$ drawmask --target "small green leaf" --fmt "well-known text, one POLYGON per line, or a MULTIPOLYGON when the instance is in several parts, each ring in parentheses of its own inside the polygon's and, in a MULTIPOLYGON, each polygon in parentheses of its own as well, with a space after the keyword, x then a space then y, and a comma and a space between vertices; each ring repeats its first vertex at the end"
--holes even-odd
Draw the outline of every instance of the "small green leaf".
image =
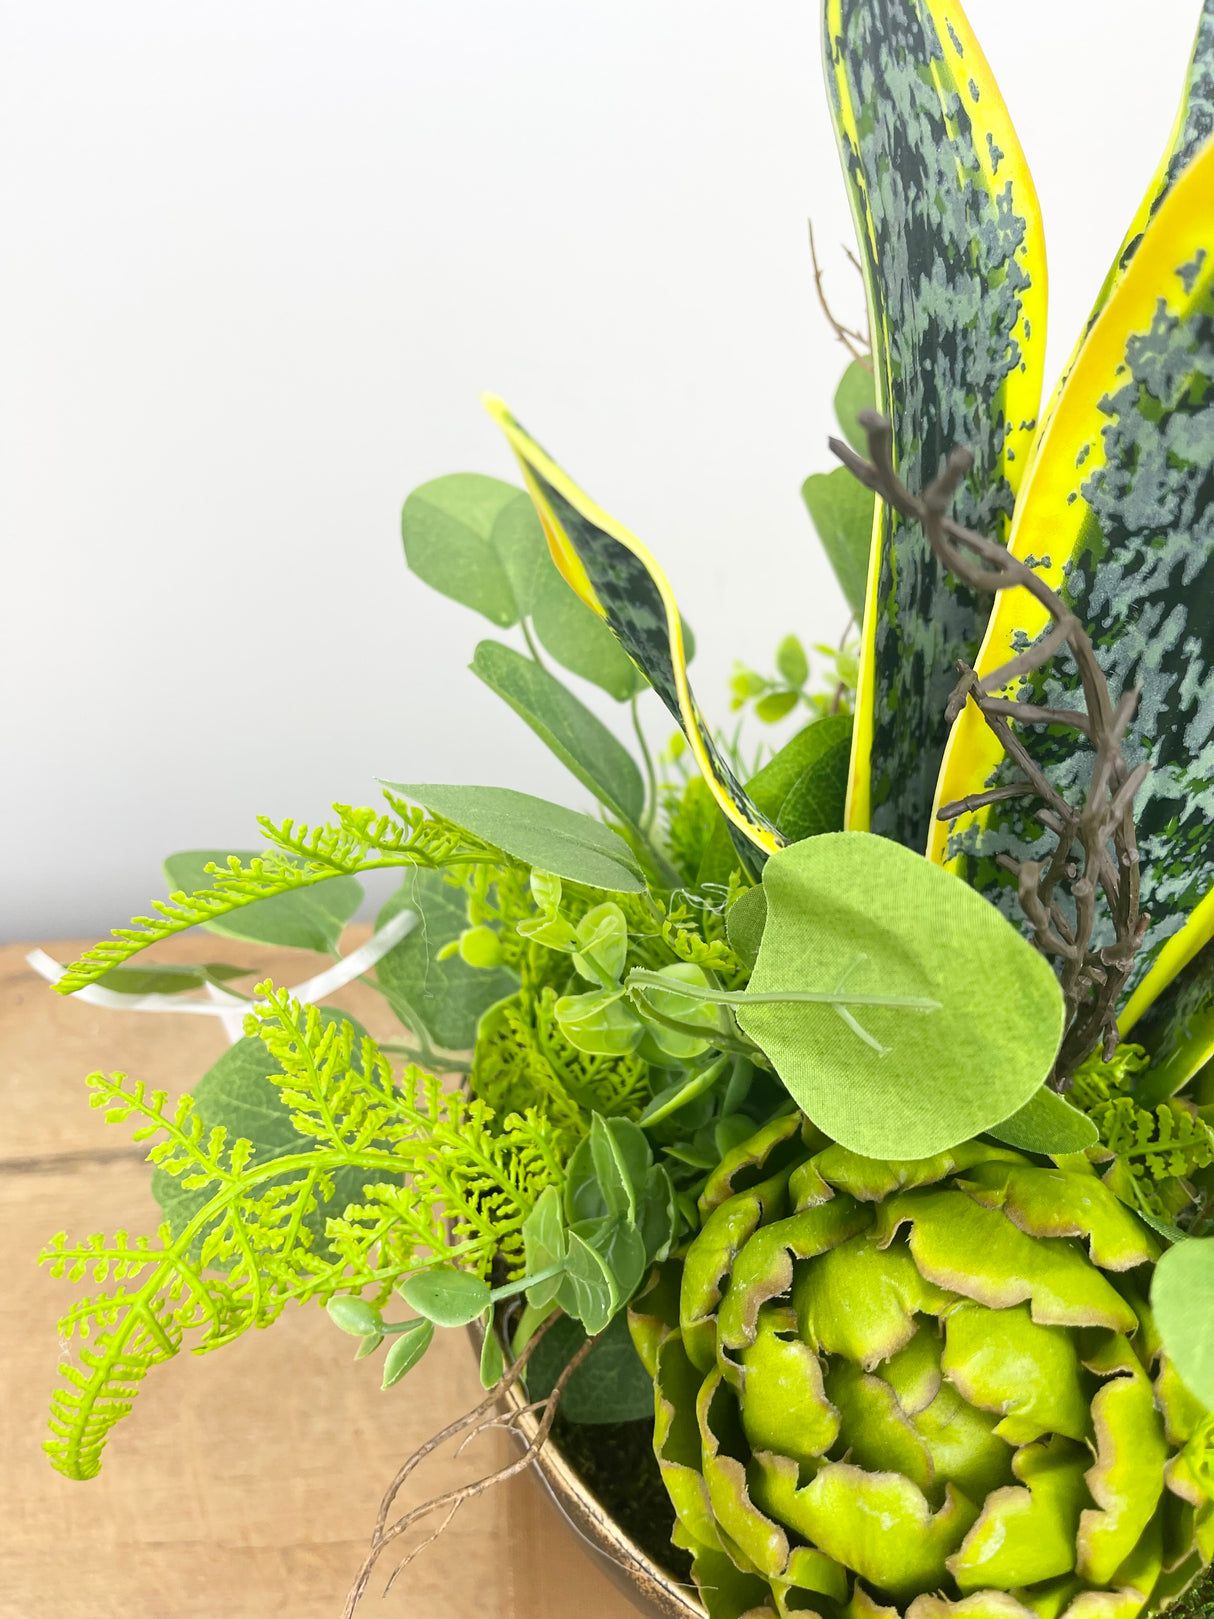
MULTIPOLYGON (((353 877, 338 876, 297 892, 279 895, 247 905, 218 920, 202 924, 208 931, 222 936, 337 955, 342 930, 362 902, 363 888, 353 877)), ((171 892, 192 893, 214 887, 214 875, 206 873, 208 863, 226 870, 230 853, 244 863, 263 857, 265 851, 190 850, 171 854, 162 865, 171 892)))
POLYGON ((1058 1050, 1065 1017, 1061 992, 1050 965, 996 909, 955 876, 888 839, 855 831, 810 838, 776 852, 763 870, 768 912, 757 962, 746 995, 788 992, 847 993, 843 1008, 794 1001, 737 1005, 737 1021, 767 1054, 799 1107, 833 1139, 864 1156, 915 1159, 930 1156, 1002 1122, 1025 1104, 1044 1082, 1058 1050), (863 1003, 865 997, 919 997, 938 1004, 933 1012, 863 1003))
POLYGON ((563 892, 561 880, 557 875, 536 868, 531 871, 529 882, 530 892, 535 903, 541 910, 554 910, 560 905, 563 892))
POLYGON ((611 813, 627 824, 636 824, 644 808, 644 784, 633 758, 612 732, 554 676, 528 657, 496 641, 484 640, 477 646, 470 669, 514 710, 573 774, 611 813))
POLYGON ((505 1367, 504 1353, 495 1329, 492 1307, 481 1318, 484 1329, 480 1360, 480 1378, 482 1386, 487 1389, 495 1387, 502 1377, 505 1367))
POLYGON ((605 1216, 609 1212, 606 1200, 596 1172, 589 1137, 585 1136, 567 1163, 564 1193, 564 1208, 567 1220, 570 1225, 605 1216))
POLYGON ((616 1305, 627 1301, 639 1287, 646 1270, 645 1243, 637 1226, 626 1216, 609 1216, 601 1220, 582 1223, 570 1231, 571 1240, 576 1237, 590 1246, 602 1261, 611 1278, 616 1305))
POLYGON ((985 1132, 998 1140, 1018 1149, 1051 1156, 1083 1151, 1099 1141, 1099 1133, 1091 1118, 1044 1085, 1017 1112, 985 1132))
POLYGON ((1165 1350, 1187 1388, 1209 1410, 1214 1412, 1214 1237, 1180 1241, 1163 1255, 1155 1268, 1151 1291, 1152 1307, 1165 1350))
POLYGON ((578 1049, 592 1055, 617 1056, 633 1051, 639 1045, 645 1030, 625 999, 623 988, 615 990, 602 990, 576 996, 565 996, 556 1001, 554 1011, 559 1027, 567 1040, 578 1049))
POLYGON ((657 1046, 658 1052, 679 1062, 690 1062, 709 1049, 720 1029, 720 1016, 712 1004, 678 994, 678 984, 688 984, 700 988, 708 987, 708 981, 703 969, 692 963, 678 962, 660 968, 655 976, 669 983, 669 989, 646 984, 643 993, 633 996, 633 1004, 639 1016, 648 1023, 647 1038, 657 1046), (703 1029, 702 1037, 674 1029, 658 1019, 671 1019, 680 1024, 703 1029))
POLYGON ((408 496, 402 512, 402 536, 408 568, 432 588, 481 614, 500 627, 509 627, 518 621, 519 611, 504 558, 492 542, 496 520, 522 493, 516 486, 477 473, 451 474, 426 482, 408 496))
POLYGON ((496 514, 489 535, 489 544, 500 559, 509 582, 517 616, 521 618, 530 616, 556 570, 533 504, 524 489, 514 489, 513 498, 505 501, 496 514))
POLYGON ((653 1165, 647 1174, 645 1186, 640 1202, 637 1223, 643 1242, 647 1265, 662 1261, 668 1256, 675 1232, 678 1216, 675 1190, 669 1174, 663 1165, 653 1165))
MULTIPOLYGON (((564 1262, 566 1251, 565 1227, 560 1193, 556 1187, 548 1186, 541 1195, 524 1222, 522 1229, 524 1244, 526 1273, 538 1274, 564 1262)), ((527 1302, 534 1310, 543 1310, 551 1306, 560 1290, 562 1277, 553 1275, 527 1289, 527 1302)))
POLYGON ((441 816, 520 861, 573 882, 617 892, 644 892, 645 884, 630 848, 617 834, 590 817, 526 794, 501 787, 388 783, 384 786, 441 816))
POLYGON ((419 1318, 394 1338, 385 1357, 381 1387, 385 1390, 393 1386, 422 1358, 434 1337, 434 1322, 425 1318, 419 1318))
POLYGON ((777 648, 775 656, 776 669, 786 685, 798 690, 805 684, 809 674, 809 667, 807 655, 802 644, 796 635, 790 634, 783 639, 777 648))
POLYGON ((326 1307, 329 1317, 341 1331, 354 1336, 363 1337, 380 1332, 382 1323, 379 1311, 361 1299, 348 1295, 336 1295, 328 1301, 326 1307))
POLYGON ((385 1335, 381 1331, 376 1331, 361 1338, 354 1357, 355 1361, 369 1357, 382 1343, 385 1335))
POLYGON ((863 621, 874 514, 874 495, 856 480, 848 469, 840 467, 828 473, 809 475, 802 485, 802 497, 847 602, 859 622, 863 621))
POLYGON ((730 946, 747 965, 753 968, 757 960, 767 916, 767 898, 761 884, 741 894, 726 913, 726 930, 730 946))
MULTIPOLYGON (((652 1418, 654 1407, 653 1382, 635 1351, 623 1312, 613 1318, 602 1337, 567 1382, 561 1400, 561 1414, 569 1421, 581 1424, 612 1424, 652 1418)), ((586 1339, 586 1333, 576 1321, 564 1316, 550 1327, 528 1361, 526 1378, 529 1400, 545 1400, 560 1373, 586 1339)))
POLYGON ((844 371, 834 397, 834 412, 843 435, 851 446, 866 457, 868 450, 867 436, 858 421, 859 411, 876 409, 875 381, 872 370, 858 361, 853 361, 844 371))
POLYGON ((566 1270, 558 1300, 564 1311, 582 1322, 588 1335, 594 1336, 605 1327, 620 1303, 611 1272, 603 1258, 578 1234, 571 1231, 569 1235, 566 1270))
POLYGON ((709 1091, 720 1081, 728 1066, 729 1058, 721 1058, 698 1071, 689 1074, 665 1088, 655 1096, 637 1121, 639 1127, 648 1127, 661 1122, 709 1091))
POLYGON ((610 1214, 635 1220, 638 1198, 643 1191, 647 1174, 652 1162, 652 1152, 642 1130, 626 1119, 606 1119, 596 1113, 593 1118, 589 1138, 591 1158, 607 1210, 610 1214))
POLYGON ((233 979, 250 976, 259 969, 216 963, 189 965, 153 964, 146 967, 114 967, 95 980, 95 985, 113 992, 138 996, 150 994, 176 994, 201 987, 207 983, 222 985, 233 979))
POLYGON ((775 691, 760 699, 755 708, 756 715, 762 723, 774 724, 786 717, 797 705, 799 695, 794 691, 775 691))
POLYGON ((607 983, 616 984, 622 975, 627 955, 628 935, 627 922, 619 906, 609 900, 587 912, 578 924, 575 932, 580 949, 573 954, 573 966, 584 978, 607 987, 607 983))
POLYGON ((468 1325, 491 1306, 491 1291, 487 1283, 473 1274, 447 1266, 416 1272, 397 1284, 397 1290, 406 1303, 420 1315, 439 1326, 456 1327, 468 1325))
POLYGON ((449 1051, 463 1051, 473 1046, 479 1020, 488 1008, 517 991, 515 975, 502 968, 484 969, 472 966, 456 952, 439 959, 444 950, 461 939, 468 922, 466 896, 444 880, 441 874, 414 869, 407 871, 401 887, 387 899, 376 920, 380 928, 403 909, 417 911, 421 922, 376 964, 376 980, 397 1017, 411 1031, 420 1026, 435 1044, 449 1051))

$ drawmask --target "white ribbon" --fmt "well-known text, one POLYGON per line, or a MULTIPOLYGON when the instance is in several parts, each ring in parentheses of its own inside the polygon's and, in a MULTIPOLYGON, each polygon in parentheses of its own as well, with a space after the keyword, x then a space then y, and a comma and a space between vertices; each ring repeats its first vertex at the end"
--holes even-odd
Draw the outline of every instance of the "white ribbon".
MULTIPOLYGON (((91 984, 71 993, 73 999, 111 1010, 158 1013, 183 1013, 218 1017, 231 1044, 242 1037, 244 1017, 268 1003, 243 998, 209 981, 204 987, 209 1000, 189 1000, 169 994, 128 995, 91 984)), ((406 909, 397 913, 363 945, 318 974, 287 991, 300 1004, 312 1004, 345 986, 377 963, 418 924, 418 913, 406 909)), ((26 963, 50 983, 57 983, 65 974, 67 969, 39 948, 27 954, 26 963)))

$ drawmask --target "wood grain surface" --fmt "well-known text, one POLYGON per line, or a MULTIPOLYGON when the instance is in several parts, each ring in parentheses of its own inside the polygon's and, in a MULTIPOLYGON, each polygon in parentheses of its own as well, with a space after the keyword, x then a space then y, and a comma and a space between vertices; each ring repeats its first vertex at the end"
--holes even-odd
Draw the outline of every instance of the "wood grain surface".
MULTIPOLYGON (((461 1334, 446 1334, 405 1382, 383 1394, 375 1360, 354 1364, 351 1346, 316 1305, 290 1308, 274 1326, 203 1357, 185 1353, 148 1375, 131 1415, 115 1429, 99 1478, 71 1483, 51 1469, 41 1449, 58 1354, 56 1320, 87 1284, 54 1279, 36 1264, 37 1251, 56 1230, 155 1232, 158 1219, 142 1149, 88 1106, 84 1077, 94 1069, 119 1069, 175 1096, 192 1084, 225 1048, 223 1031, 213 1018, 109 1012, 58 996, 25 963, 26 946, 0 947, 0 1264, 0 1619, 336 1619, 367 1540, 383 1488, 405 1454, 479 1398, 477 1371, 461 1334)), ((363 1604, 364 1619, 635 1619, 634 1609, 590 1561, 531 1476, 470 1502, 381 1599, 382 1579, 363 1604)), ((162 961, 230 960, 288 987, 320 969, 320 957, 187 934, 150 952, 162 961)), ((416 1498, 489 1470, 503 1459, 505 1439, 494 1434, 460 1458, 436 1462, 416 1498)), ((382 1038, 394 1027, 374 992, 357 984, 336 998, 382 1038)), ((60 962, 72 958, 81 940, 44 945, 60 962)), ((361 941, 367 930, 350 929, 345 949, 361 941)))

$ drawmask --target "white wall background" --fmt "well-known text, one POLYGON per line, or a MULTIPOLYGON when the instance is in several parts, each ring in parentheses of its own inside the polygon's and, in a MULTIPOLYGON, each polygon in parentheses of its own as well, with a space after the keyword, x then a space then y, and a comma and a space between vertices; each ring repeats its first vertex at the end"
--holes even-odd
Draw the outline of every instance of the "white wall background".
MULTIPOLYGON (((695 682, 705 708, 723 716, 730 660, 763 661, 790 627, 811 641, 837 635, 844 612, 798 501, 801 477, 828 464, 829 400, 844 358, 816 312, 804 222, 812 214, 840 309, 859 315, 859 288, 836 246, 850 231, 820 78, 815 0, 207 0, 9 0, 0 15, 3 637, 0 938, 104 932, 160 893, 159 856, 178 847, 251 844, 254 811, 319 819, 332 799, 372 802, 375 777, 503 782, 578 803, 582 790, 463 666, 487 624, 429 592, 404 571, 396 525, 402 496, 424 478, 465 468, 512 476, 507 455, 476 397, 498 390, 580 481, 659 552, 700 640, 695 682)), ((969 0, 968 11, 1010 105, 1039 184, 1052 264, 1050 373, 1059 368, 1166 140, 1199 7, 1195 0, 969 0)))

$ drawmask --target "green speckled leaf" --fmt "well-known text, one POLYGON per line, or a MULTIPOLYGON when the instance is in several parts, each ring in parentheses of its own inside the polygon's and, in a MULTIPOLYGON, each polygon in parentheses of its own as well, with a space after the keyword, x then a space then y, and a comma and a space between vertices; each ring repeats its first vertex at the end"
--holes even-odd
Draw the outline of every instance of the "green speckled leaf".
POLYGON ((745 792, 716 747, 688 684, 684 628, 669 583, 646 547, 584 494, 498 400, 486 395, 485 404, 512 446, 542 524, 555 563, 576 594, 604 621, 683 730, 702 775, 729 824, 738 852, 756 875, 766 857, 786 841, 745 792))
MULTIPOLYGON (((1214 873, 1214 290, 1214 148, 1212 143, 1190 164, 1163 202, 1083 349, 1043 437, 1018 505, 1011 546, 1063 595, 1089 629, 1114 699, 1136 684, 1143 692, 1126 749, 1132 764, 1149 758, 1152 769, 1137 798, 1142 906, 1151 919, 1120 1025, 1124 1033, 1210 936, 1214 906, 1207 896, 1214 873)), ((1055 843, 1019 800, 940 824, 931 850, 1020 921, 1014 890, 994 862, 1002 852, 1029 859, 1047 858, 1055 843)), ((1011 775, 972 704, 953 728, 937 800, 944 804, 1011 775)), ((1049 627, 1046 614, 1023 589, 1002 593, 976 667, 986 674, 1049 627)), ((1078 802, 1090 774, 1091 753, 1067 734, 1020 727, 1026 746, 1065 798, 1078 802)), ((1081 703, 1071 660, 1061 657, 1010 694, 1058 708, 1081 703)), ((1107 920, 1097 942, 1113 937, 1107 920)))
MULTIPOLYGON (((894 456, 900 474, 914 490, 927 485, 954 444, 966 444, 976 459, 954 507, 959 519, 984 532, 1005 537, 1039 410, 1046 292, 1042 230, 1028 169, 993 78, 956 0, 826 0, 825 19, 826 76, 869 296, 878 405, 894 424, 894 456)), ((976 655, 991 604, 944 579, 921 531, 883 510, 870 565, 847 826, 882 833, 921 851, 926 838, 935 780, 946 741, 945 702, 956 680, 954 661, 976 655)))

